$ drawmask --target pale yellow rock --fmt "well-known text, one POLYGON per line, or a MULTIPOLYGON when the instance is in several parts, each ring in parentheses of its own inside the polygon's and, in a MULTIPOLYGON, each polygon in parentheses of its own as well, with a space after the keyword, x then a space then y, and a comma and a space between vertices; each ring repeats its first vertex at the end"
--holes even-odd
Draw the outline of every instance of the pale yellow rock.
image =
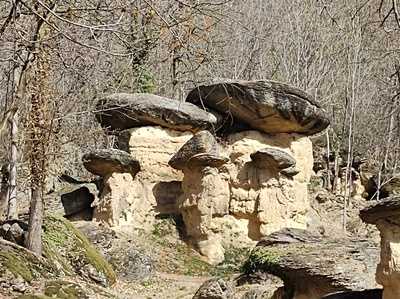
POLYGON ((99 199, 92 204, 95 207, 93 217, 94 221, 113 226, 119 225, 121 214, 128 207, 129 203, 133 201, 133 191, 132 187, 133 179, 132 175, 127 173, 114 173, 104 178, 104 184, 103 189, 99 197, 99 199))
POLYGON ((146 126, 144 127, 135 128, 125 131, 124 135, 129 133, 129 139, 127 142, 127 149, 130 154, 138 160, 141 168, 138 179, 156 182, 163 181, 182 180, 183 176, 182 172, 174 169, 167 164, 171 157, 194 135, 190 132, 182 132, 156 126, 146 126))
POLYGON ((306 229, 308 220, 306 214, 310 207, 308 198, 307 185, 311 177, 313 164, 312 144, 309 138, 291 134, 280 134, 272 136, 256 131, 247 131, 230 135, 224 153, 230 157, 230 163, 222 169, 230 178, 231 195, 230 212, 238 218, 252 219, 252 228, 259 226, 259 232, 254 232, 250 235, 258 239, 273 232, 285 227, 290 227, 306 229), (256 151, 267 147, 278 148, 290 154, 296 161, 296 167, 300 172, 292 179, 268 169, 257 167, 256 163, 251 160, 250 155, 256 151))
POLYGON ((380 262, 377 267, 376 276, 376 281, 383 286, 384 291, 383 294, 383 299, 396 299, 400 298, 400 232, 399 225, 394 222, 392 223, 385 220, 378 220, 377 225, 381 235, 381 257, 380 262))
POLYGON ((218 227, 215 224, 214 219, 229 214, 229 201, 230 195, 228 181, 221 176, 217 168, 206 166, 196 166, 184 169, 184 177, 182 185, 183 190, 183 194, 179 201, 179 208, 182 214, 186 229, 187 234, 191 241, 201 254, 205 256, 210 264, 215 264, 222 262, 224 258, 224 252, 218 227))
POLYGON ((148 231, 152 230, 156 215, 162 210, 161 206, 166 198, 171 198, 176 191, 176 198, 180 192, 176 187, 178 182, 182 180, 183 173, 172 168, 168 164, 169 159, 179 150, 179 148, 191 138, 193 134, 190 132, 182 132, 164 128, 157 126, 147 126, 132 129, 125 131, 121 136, 119 142, 133 157, 139 161, 141 169, 136 175, 134 179, 129 179, 127 174, 113 174, 108 178, 105 179, 105 188, 101 196, 99 204, 95 209, 94 216, 95 220, 129 231, 133 229, 148 231))

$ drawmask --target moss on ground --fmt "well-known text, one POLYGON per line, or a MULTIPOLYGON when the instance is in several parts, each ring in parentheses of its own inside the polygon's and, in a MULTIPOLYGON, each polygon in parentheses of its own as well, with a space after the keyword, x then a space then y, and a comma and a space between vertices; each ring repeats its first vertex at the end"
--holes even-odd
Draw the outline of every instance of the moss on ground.
MULTIPOLYGON (((45 218, 43 229, 43 257, 39 257, 24 248, 6 241, 0 239, 0 280, 8 281, 14 278, 22 278, 25 282, 30 283, 39 279, 72 278, 89 282, 90 283, 96 282, 106 286, 111 285, 116 281, 116 276, 112 268, 99 252, 96 250, 83 234, 79 231, 66 219, 52 216, 45 218)), ((59 298, 74 298, 71 292, 79 292, 77 288, 63 286, 62 288, 55 287, 49 288, 54 290, 59 289, 68 295, 63 296, 58 295, 55 297, 59 298)), ((32 298, 47 298, 44 296, 28 295, 32 298)), ((75 298, 85 298, 78 294, 75 298)), ((53 296, 53 294, 46 294, 46 296, 53 296)))
POLYGON ((269 273, 274 273, 279 266, 281 258, 281 254, 272 248, 262 247, 255 247, 250 254, 249 258, 247 260, 243 265, 242 270, 245 274, 249 274, 261 270, 265 271, 269 273))
POLYGON ((11 273, 15 278, 20 277, 24 280, 30 282, 35 279, 41 277, 47 278, 52 277, 56 269, 52 263, 44 259, 39 258, 35 255, 27 250, 19 246, 15 245, 14 246, 8 243, 0 243, 0 277, 4 277, 11 273))
POLYGON ((66 219, 52 216, 46 218, 44 225, 44 230, 43 243, 45 248, 44 253, 46 257, 58 263, 61 267, 66 275, 72 275, 73 273, 80 274, 80 270, 86 265, 91 265, 100 273, 104 275, 107 280, 107 284, 112 285, 116 280, 116 276, 113 270, 109 264, 104 258, 93 246, 82 233, 78 230, 66 219))

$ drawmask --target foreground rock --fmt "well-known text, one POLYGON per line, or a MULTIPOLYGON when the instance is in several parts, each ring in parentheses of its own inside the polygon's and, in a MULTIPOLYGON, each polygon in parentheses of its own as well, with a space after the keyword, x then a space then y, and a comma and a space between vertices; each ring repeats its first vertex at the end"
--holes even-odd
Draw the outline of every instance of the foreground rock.
POLYGON ((384 299, 391 299, 400 298, 400 269, 398 265, 400 262, 400 208, 400 197, 399 196, 386 199, 379 202, 372 203, 371 205, 360 212, 360 216, 364 222, 376 225, 380 232, 381 238, 381 248, 380 261, 376 270, 376 279, 378 283, 382 285, 384 289, 383 296, 384 299))
POLYGON ((211 108, 235 118, 237 121, 242 122, 250 126, 251 128, 260 130, 266 133, 298 133, 307 135, 311 135, 319 132, 323 130, 329 125, 329 121, 325 112, 312 98, 311 96, 301 90, 282 83, 264 80, 258 81, 231 81, 205 86, 200 86, 190 92, 187 98, 188 102, 193 103, 201 107, 205 106, 211 108))
POLYGON ((194 296, 193 299, 228 299, 232 298, 233 294, 233 289, 229 282, 226 281, 220 278, 216 278, 218 279, 212 279, 208 281, 205 282, 199 289, 194 296))
POLYGON ((312 235, 306 231, 291 229, 287 229, 271 235, 259 242, 258 246, 254 249, 245 267, 247 273, 258 271, 264 271, 279 277, 284 281, 286 292, 295 299, 318 299, 330 293, 342 291, 361 291, 375 288, 374 270, 378 257, 378 248, 366 241, 328 240, 312 235))
POLYGON ((121 150, 115 149, 101 149, 85 154, 82 158, 83 164, 88 171, 94 174, 101 176, 105 176, 114 173, 129 173, 134 175, 140 170, 140 166, 138 161, 134 159, 131 155, 121 150))
POLYGON ((151 94, 130 94, 121 93, 117 94, 113 94, 98 101, 97 108, 96 117, 102 126, 118 131, 138 127, 151 125, 160 126, 181 131, 190 131, 195 132, 204 129, 210 129, 217 124, 217 118, 213 115, 189 103, 185 103, 151 94))

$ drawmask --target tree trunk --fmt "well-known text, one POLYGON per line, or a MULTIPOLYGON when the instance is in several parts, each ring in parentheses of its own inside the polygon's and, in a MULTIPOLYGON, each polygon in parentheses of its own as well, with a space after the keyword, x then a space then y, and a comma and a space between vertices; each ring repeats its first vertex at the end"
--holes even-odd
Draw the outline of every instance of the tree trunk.
POLYGON ((30 208, 29 223, 28 236, 25 244, 28 249, 34 252, 39 255, 43 254, 42 253, 42 228, 44 211, 43 198, 43 192, 38 188, 31 188, 31 203, 30 208))
POLYGON ((9 195, 8 196, 9 186, 9 169, 8 164, 4 164, 1 168, 1 173, 0 194, 0 221, 4 220, 4 217, 6 217, 7 208, 9 195))
POLYGON ((17 194, 17 187, 16 189, 17 183, 16 181, 17 177, 17 145, 18 123, 18 115, 16 111, 12 116, 11 121, 11 145, 10 164, 10 168, 9 185, 7 193, 8 197, 7 219, 18 219, 17 194))

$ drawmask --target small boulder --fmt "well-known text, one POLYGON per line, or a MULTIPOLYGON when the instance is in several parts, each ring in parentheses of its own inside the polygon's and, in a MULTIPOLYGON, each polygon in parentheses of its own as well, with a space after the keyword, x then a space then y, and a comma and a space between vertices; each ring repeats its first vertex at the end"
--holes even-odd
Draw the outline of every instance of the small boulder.
POLYGON ((224 280, 220 278, 215 278, 217 279, 211 279, 203 283, 197 291, 194 296, 193 299, 229 299, 233 298, 233 289, 229 282, 227 282, 224 280))
POLYGON ((28 226, 25 222, 17 220, 9 220, 0 224, 0 237, 6 240, 22 246, 24 246, 25 237, 28 230, 28 226))
POLYGON ((264 148, 255 152, 250 155, 251 159, 254 161, 256 166, 260 168, 265 168, 277 171, 282 173, 288 176, 293 176, 299 173, 295 166, 296 166, 296 160, 288 153, 282 150, 275 148, 264 148))
POLYGON ((130 173, 134 176, 140 170, 140 166, 138 161, 133 158, 129 153, 116 149, 101 149, 103 150, 98 150, 85 154, 82 159, 83 164, 88 171, 96 175, 103 176, 108 175, 112 173, 130 173))
MULTIPOLYGON (((200 108, 204 106, 225 114, 227 118, 233 118, 265 133, 298 133, 306 135, 312 135, 325 129, 329 124, 328 118, 324 110, 314 101, 312 96, 297 88, 282 83, 265 80, 259 80, 257 81, 232 81, 224 82, 208 85, 200 86, 191 91, 187 97, 186 101, 198 105, 200 108)), ((228 126, 233 122, 225 121, 228 126)))
POLYGON ((98 101, 97 108, 96 117, 102 126, 118 131, 143 126, 152 125, 156 125, 180 131, 189 131, 196 132, 203 129, 210 129, 217 125, 217 117, 192 104, 162 97, 150 94, 133 94, 120 93, 110 95, 98 101))
POLYGON ((196 155, 201 154, 205 154, 205 153, 217 155, 219 151, 219 147, 217 142, 214 136, 208 131, 202 131, 197 133, 183 145, 175 155, 170 159, 169 164, 172 168, 182 170, 186 165, 190 158, 196 155))

